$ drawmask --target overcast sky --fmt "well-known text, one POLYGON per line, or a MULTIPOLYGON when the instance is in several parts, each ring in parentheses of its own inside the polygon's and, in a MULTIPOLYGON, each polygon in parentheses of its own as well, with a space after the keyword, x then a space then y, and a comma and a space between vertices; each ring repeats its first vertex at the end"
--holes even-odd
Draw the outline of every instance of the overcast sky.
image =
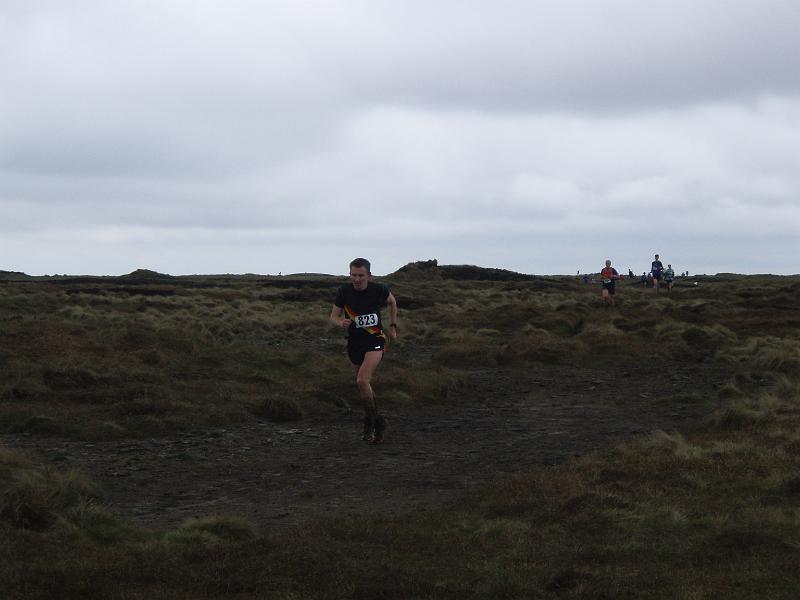
POLYGON ((437 258, 441 264, 474 264, 540 274, 598 271, 607 257, 621 270, 645 271, 656 251, 679 272, 798 273, 800 203, 800 3, 795 0, 617 0, 489 1, 421 0, 223 0, 4 0, 0 6, 0 269, 39 274, 123 274, 142 267, 173 274, 310 272, 345 273, 352 257, 369 257, 376 275, 391 272, 410 261, 437 258))

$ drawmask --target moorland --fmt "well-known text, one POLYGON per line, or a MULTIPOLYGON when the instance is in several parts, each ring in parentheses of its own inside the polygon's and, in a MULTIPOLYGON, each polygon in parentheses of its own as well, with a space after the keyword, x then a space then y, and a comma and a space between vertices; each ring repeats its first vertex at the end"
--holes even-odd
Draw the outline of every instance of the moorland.
POLYGON ((800 575, 800 277, 724 275, 680 278, 669 295, 622 280, 613 309, 602 305, 599 286, 568 277, 534 277, 499 270, 416 262, 384 278, 399 301, 400 337, 382 363, 374 386, 390 425, 384 445, 368 446, 359 440, 359 409, 340 334, 326 322, 339 278, 325 275, 173 277, 143 270, 119 277, 32 277, 4 271, 0 283, 0 583, 7 598, 795 598, 800 575))

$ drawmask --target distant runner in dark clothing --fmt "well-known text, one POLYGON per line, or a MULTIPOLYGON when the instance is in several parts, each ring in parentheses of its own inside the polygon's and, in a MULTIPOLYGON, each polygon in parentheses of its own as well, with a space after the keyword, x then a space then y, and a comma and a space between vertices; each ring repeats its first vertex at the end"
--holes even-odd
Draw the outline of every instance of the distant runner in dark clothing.
POLYGON ((659 255, 657 253, 654 260, 651 265, 651 274, 652 274, 655 291, 657 293, 659 293, 659 283, 662 278, 663 264, 659 259, 659 255))
POLYGON ((601 270, 600 275, 602 286, 602 295, 605 302, 606 306, 614 306, 615 285, 615 281, 619 279, 619 274, 611 265, 611 260, 605 260, 605 267, 601 270))
POLYGON ((390 322, 388 330, 388 337, 393 341, 397 339, 397 305, 396 300, 386 285, 372 282, 369 261, 362 258, 356 258, 350 264, 350 282, 339 287, 329 319, 334 325, 348 330, 347 353, 355 373, 360 396, 364 406, 365 414, 363 440, 372 443, 382 442, 386 424, 385 420, 378 412, 374 394, 371 384, 371 379, 387 348, 387 334, 383 327, 380 311, 382 307, 388 305, 390 310, 390 322))

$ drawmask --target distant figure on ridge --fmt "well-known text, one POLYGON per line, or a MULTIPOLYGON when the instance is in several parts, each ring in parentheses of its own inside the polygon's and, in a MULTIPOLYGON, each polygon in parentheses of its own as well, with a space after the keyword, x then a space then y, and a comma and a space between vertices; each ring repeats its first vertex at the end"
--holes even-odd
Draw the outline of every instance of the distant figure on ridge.
POLYGON ((347 353, 356 377, 356 381, 365 412, 363 436, 362 440, 375 444, 380 443, 383 439, 386 423, 385 419, 378 413, 377 405, 371 383, 371 379, 387 348, 387 337, 382 325, 380 309, 388 304, 390 311, 389 338, 394 342, 397 338, 397 302, 386 285, 371 282, 371 263, 365 258, 356 258, 350 264, 350 283, 343 284, 338 288, 329 319, 333 325, 347 330, 347 353), (341 318, 344 311, 346 318, 341 318))
POLYGON ((659 283, 662 278, 663 267, 663 263, 659 259, 659 255, 655 253, 655 259, 651 265, 651 272, 653 279, 653 283, 655 291, 658 295, 659 291, 659 283))
POLYGON ((664 281, 667 285, 668 293, 670 293, 673 286, 673 282, 675 277, 674 269, 673 271, 671 264, 668 264, 668 266, 664 273, 664 281))
POLYGON ((614 306, 615 285, 615 281, 619 279, 619 274, 612 266, 611 260, 607 259, 605 262, 605 267, 601 270, 600 275, 602 286, 602 295, 606 306, 614 306))
POLYGON ((643 272, 640 278, 641 287, 646 289, 648 281, 648 277, 646 272, 643 272))
POLYGON ((635 276, 632 270, 632 269, 629 268, 628 275, 629 279, 633 279, 635 276))

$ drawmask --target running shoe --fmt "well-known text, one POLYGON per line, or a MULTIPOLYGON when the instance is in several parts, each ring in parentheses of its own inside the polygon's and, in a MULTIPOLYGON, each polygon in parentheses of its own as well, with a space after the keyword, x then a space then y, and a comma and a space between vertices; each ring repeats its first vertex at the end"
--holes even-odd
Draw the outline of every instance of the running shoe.
POLYGON ((368 416, 364 416, 364 426, 362 440, 370 443, 374 443, 375 437, 376 425, 376 421, 374 417, 368 416))
POLYGON ((384 417, 379 414, 375 419, 375 425, 374 434, 372 442, 373 444, 377 444, 382 442, 384 438, 384 433, 386 429, 386 421, 384 417))

